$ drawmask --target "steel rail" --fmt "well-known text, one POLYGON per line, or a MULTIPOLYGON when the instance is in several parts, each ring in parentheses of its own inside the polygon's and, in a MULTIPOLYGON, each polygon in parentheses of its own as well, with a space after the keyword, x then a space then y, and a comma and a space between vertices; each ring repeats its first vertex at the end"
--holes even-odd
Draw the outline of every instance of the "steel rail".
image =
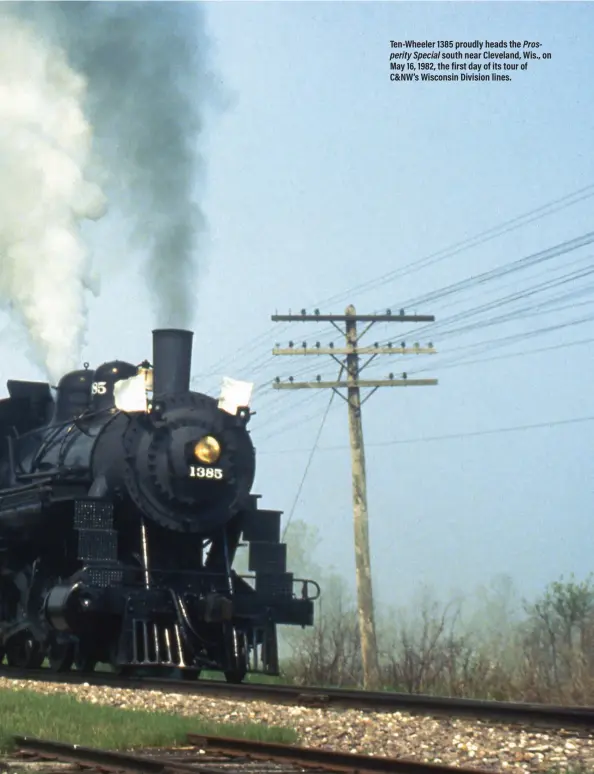
POLYGON ((262 760, 290 763, 302 768, 313 768, 336 772, 348 772, 352 774, 443 774, 447 772, 467 772, 467 774, 484 774, 484 770, 462 767, 453 767, 442 764, 425 763, 405 758, 378 757, 360 754, 346 753, 282 744, 223 737, 189 734, 187 738, 189 743, 202 749, 229 755, 241 755, 262 760))
MULTIPOLYGON (((238 771, 244 768, 245 758, 290 765, 299 769, 312 768, 319 771, 354 774, 456 774, 485 774, 477 769, 425 763, 407 759, 385 758, 307 748, 241 739, 189 734, 188 742, 197 747, 238 760, 238 771)), ((200 764, 200 756, 188 759, 187 763, 172 761, 165 757, 150 757, 140 754, 124 753, 63 743, 31 737, 15 736, 13 741, 20 752, 34 753, 36 757, 46 760, 74 763, 81 767, 92 768, 100 771, 121 772, 128 774, 221 774, 221 769, 200 764)))
POLYGON ((290 685, 243 684, 237 685, 212 680, 184 681, 161 678, 123 678, 108 672, 94 672, 89 674, 80 672, 55 673, 47 669, 30 670, 0 667, 0 677, 79 685, 85 683, 94 686, 156 691, 218 698, 315 707, 350 708, 379 712, 399 711, 429 715, 472 718, 476 720, 491 720, 500 722, 594 730, 594 706, 561 706, 532 703, 519 703, 386 692, 369 692, 349 689, 306 687, 290 685))
POLYGON ((194 774, 221 774, 220 770, 201 766, 190 766, 186 764, 173 763, 164 759, 154 758, 136 754, 125 753, 58 742, 34 737, 20 736, 14 736, 13 740, 17 750, 29 753, 33 753, 41 759, 72 763, 82 766, 99 769, 103 771, 124 772, 131 774, 186 774, 190 771, 194 774))

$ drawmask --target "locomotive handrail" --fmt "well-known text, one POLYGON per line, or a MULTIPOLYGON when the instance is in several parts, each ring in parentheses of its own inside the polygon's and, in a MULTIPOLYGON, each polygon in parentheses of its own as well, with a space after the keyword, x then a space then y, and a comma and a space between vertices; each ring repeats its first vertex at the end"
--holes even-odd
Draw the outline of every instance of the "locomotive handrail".
POLYGON ((43 493, 51 493, 51 487, 43 487, 44 484, 50 484, 52 479, 47 477, 45 481, 39 481, 35 484, 28 484, 18 487, 13 487, 4 489, 0 489, 0 499, 16 494, 21 494, 33 490, 43 493))
MULTIPOLYGON (((293 578, 292 584, 302 584, 301 592, 300 596, 302 600, 311 601, 315 601, 321 596, 321 590, 319 584, 311 579, 293 578), (310 596, 307 592, 310 584, 316 588, 315 596, 310 596)), ((237 574, 239 578, 252 580, 256 580, 256 574, 237 574)), ((298 596, 295 593, 294 596, 298 596)))
POLYGON ((49 429, 59 430, 70 425, 78 426, 78 421, 89 419, 93 419, 100 415, 107 414, 112 410, 110 409, 101 409, 99 410, 86 410, 80 414, 65 420, 50 424, 32 428, 22 433, 17 433, 15 440, 19 440, 27 437, 45 433, 49 429))
POLYGON ((80 466, 78 467, 60 468, 56 468, 52 471, 38 471, 30 473, 15 474, 18 480, 29 480, 33 481, 45 478, 49 481, 52 481, 59 477, 63 478, 67 476, 74 476, 82 473, 87 474, 87 471, 84 467, 80 466))
POLYGON ((308 601, 315 601, 320 598, 321 594, 321 589, 318 583, 310 579, 295 578, 293 582, 302 584, 302 594, 301 598, 308 601), (307 589, 309 588, 309 584, 313 585, 316 590, 315 596, 311 596, 307 594, 307 589))

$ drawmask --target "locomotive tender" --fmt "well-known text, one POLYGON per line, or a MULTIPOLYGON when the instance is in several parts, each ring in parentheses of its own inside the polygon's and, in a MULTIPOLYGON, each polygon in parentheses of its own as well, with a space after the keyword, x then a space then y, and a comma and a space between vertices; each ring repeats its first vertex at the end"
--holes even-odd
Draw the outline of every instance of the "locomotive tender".
POLYGON ((55 671, 66 671, 74 665, 89 672, 101 661, 126 674, 145 672, 196 679, 202 670, 221 670, 228 681, 239 682, 251 671, 278 674, 277 624, 309 626, 313 623, 313 602, 320 590, 314 581, 294 579, 286 567, 286 545, 280 541, 280 512, 260 509, 251 489, 255 474, 255 452, 248 430, 249 408, 190 391, 192 331, 163 329, 153 331, 153 363, 136 366, 118 360, 64 375, 54 397, 48 383, 8 380, 9 398, 0 401, 0 660, 21 668, 38 668, 46 659, 55 671), (249 576, 241 576, 231 568, 241 539, 249 545, 249 576), (125 391, 136 396, 134 409, 123 409, 125 391))

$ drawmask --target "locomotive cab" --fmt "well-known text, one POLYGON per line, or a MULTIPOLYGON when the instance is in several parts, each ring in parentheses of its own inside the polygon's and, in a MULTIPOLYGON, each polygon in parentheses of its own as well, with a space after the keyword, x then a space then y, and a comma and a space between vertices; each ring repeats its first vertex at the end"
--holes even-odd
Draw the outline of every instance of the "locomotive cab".
POLYGON ((115 360, 101 365, 95 370, 90 387, 90 395, 91 411, 96 412, 105 411, 115 408, 114 390, 114 386, 118 381, 127 379, 136 375, 138 370, 136 366, 124 361, 115 360))

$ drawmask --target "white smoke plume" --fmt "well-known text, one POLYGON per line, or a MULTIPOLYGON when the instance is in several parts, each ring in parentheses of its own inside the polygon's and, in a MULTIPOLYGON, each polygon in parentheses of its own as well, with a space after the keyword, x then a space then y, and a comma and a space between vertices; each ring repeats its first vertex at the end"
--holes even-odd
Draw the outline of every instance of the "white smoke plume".
POLYGON ((89 255, 78 231, 83 220, 99 218, 104 213, 106 201, 99 187, 85 179, 91 148, 91 129, 83 110, 86 84, 84 78, 70 67, 62 50, 44 39, 22 20, 12 17, 6 7, 0 10, 0 302, 23 322, 28 332, 36 358, 53 381, 76 366, 86 325, 85 289, 93 283, 89 255))
POLYGON ((35 21, 39 28, 63 46, 72 65, 88 79, 87 109, 94 131, 111 208, 124 214, 132 228, 132 246, 139 247, 145 258, 141 276, 147 283, 157 326, 190 326, 195 311, 200 255, 207 221, 197 200, 204 162, 199 149, 206 107, 223 95, 206 65, 209 52, 203 9, 195 2, 23 2, 15 3, 20 14, 35 21))

